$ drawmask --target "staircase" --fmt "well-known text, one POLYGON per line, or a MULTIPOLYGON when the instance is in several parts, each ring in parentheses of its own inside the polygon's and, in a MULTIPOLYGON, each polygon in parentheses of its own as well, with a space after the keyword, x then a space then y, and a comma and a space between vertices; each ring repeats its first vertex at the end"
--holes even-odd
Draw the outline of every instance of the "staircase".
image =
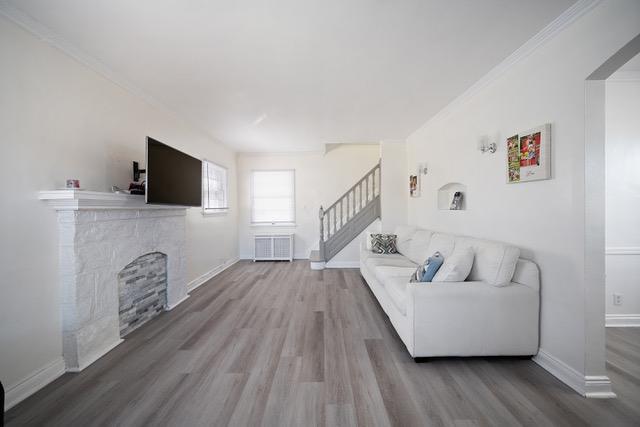
POLYGON ((310 258, 312 269, 323 269, 326 262, 332 258, 350 242, 358 236, 374 221, 380 217, 380 202, 381 164, 379 162, 369 171, 353 186, 330 206, 325 209, 321 206, 319 212, 320 228, 319 251, 312 251, 310 258))

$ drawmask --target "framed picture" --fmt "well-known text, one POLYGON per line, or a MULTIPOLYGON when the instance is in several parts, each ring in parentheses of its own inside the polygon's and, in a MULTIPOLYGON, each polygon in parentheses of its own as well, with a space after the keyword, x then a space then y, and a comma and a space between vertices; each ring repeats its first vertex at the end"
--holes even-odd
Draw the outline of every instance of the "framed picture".
POLYGON ((410 197, 419 197, 419 192, 418 175, 410 175, 409 178, 409 191, 410 197))
POLYGON ((550 156, 551 158, 550 144, 551 124, 545 124, 545 125, 532 129, 522 134, 513 136, 507 139, 507 183, 513 183, 524 182, 547 179, 551 179, 550 156))

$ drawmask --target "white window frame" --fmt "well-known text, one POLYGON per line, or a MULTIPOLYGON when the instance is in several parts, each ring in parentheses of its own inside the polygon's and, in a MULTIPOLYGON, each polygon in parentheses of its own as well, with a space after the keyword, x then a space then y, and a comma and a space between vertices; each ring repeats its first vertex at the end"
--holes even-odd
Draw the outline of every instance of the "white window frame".
POLYGON ((205 216, 213 216, 222 214, 226 214, 229 210, 229 179, 228 168, 215 162, 203 158, 202 163, 202 185, 203 189, 202 192, 203 196, 202 205, 202 214, 205 216), (224 200, 226 207, 214 208, 210 208, 206 207, 209 199, 209 192, 207 187, 208 183, 208 178, 206 170, 209 164, 223 171, 225 176, 224 189, 224 200))
POLYGON ((252 169, 250 172, 250 222, 251 226, 259 227, 263 226, 280 227, 290 227, 296 225, 296 176, 295 169, 252 169), (293 196, 292 211, 292 221, 272 222, 258 222, 254 220, 254 188, 253 181, 254 172, 291 172, 293 175, 292 185, 293 184, 292 192, 293 196))

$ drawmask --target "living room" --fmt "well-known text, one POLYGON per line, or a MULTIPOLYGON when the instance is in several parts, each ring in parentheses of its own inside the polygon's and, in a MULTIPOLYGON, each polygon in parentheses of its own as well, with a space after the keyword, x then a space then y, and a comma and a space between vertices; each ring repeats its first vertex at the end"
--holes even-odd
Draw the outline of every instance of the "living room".
POLYGON ((0 128, 3 136, 0 175, 6 184, 1 224, 0 371, 6 425, 533 425, 637 425, 640 419, 640 293, 637 222, 640 90, 640 3, 635 0, 484 1, 478 2, 411 1, 400 4, 380 2, 164 2, 0 0, 0 128))

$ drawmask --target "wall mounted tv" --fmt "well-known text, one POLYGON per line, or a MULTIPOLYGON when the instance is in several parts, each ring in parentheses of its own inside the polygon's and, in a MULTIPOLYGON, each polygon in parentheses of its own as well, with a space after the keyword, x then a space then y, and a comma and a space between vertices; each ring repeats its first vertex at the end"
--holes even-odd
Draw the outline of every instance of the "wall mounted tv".
POLYGON ((200 160, 188 155, 150 137, 147 137, 146 148, 146 204, 171 204, 185 206, 201 206, 202 190, 202 164, 200 160))

